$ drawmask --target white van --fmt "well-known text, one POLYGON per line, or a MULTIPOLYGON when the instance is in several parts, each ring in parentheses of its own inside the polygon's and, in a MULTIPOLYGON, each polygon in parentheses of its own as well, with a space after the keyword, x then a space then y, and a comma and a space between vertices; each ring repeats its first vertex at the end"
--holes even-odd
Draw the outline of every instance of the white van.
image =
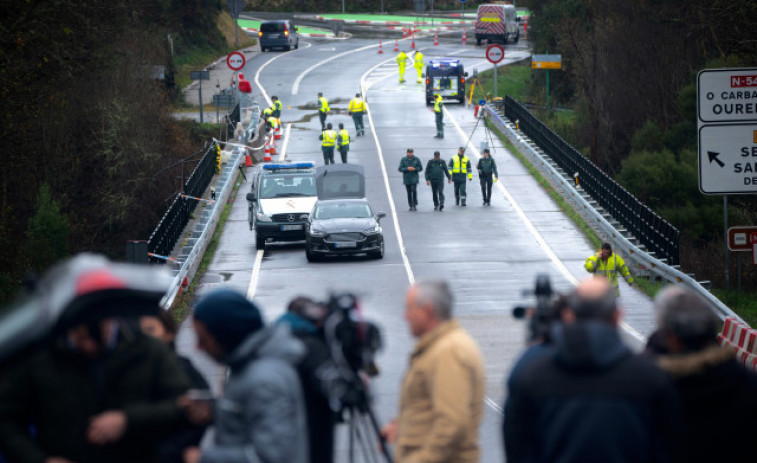
POLYGON ((477 45, 481 45, 485 40, 489 43, 500 43, 504 44, 509 40, 516 44, 519 40, 520 26, 520 19, 517 15, 516 7, 511 4, 483 4, 478 6, 478 12, 475 30, 475 36, 477 45))

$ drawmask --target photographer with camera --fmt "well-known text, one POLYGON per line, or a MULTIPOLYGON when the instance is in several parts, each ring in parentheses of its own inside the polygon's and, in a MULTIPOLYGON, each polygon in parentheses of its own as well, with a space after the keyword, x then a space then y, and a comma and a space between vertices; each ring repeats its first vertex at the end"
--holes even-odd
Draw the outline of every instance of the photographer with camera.
POLYGON ((591 278, 580 283, 569 297, 568 307, 560 311, 560 323, 555 323, 551 331, 553 350, 529 365, 516 377, 508 398, 509 404, 504 420, 505 449, 508 463, 561 461, 567 463, 599 462, 618 463, 670 461, 674 448, 680 409, 672 383, 646 356, 635 354, 623 344, 617 328, 620 318, 614 290, 605 278, 591 278))
POLYGON ((471 463, 479 461, 478 430, 483 413, 483 404, 485 384, 483 360, 479 349, 472 337, 462 329, 457 321, 452 319, 453 296, 447 283, 440 281, 422 281, 414 284, 407 292, 405 318, 412 334, 418 341, 410 357, 410 364, 403 380, 399 416, 383 428, 382 432, 389 442, 395 444, 395 455, 397 463, 430 461, 437 462, 471 463))

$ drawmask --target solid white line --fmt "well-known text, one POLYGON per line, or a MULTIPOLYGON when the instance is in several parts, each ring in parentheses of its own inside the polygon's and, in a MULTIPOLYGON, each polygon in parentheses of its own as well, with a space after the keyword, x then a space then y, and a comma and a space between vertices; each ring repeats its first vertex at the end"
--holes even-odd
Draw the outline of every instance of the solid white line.
POLYGON ((303 49, 292 50, 285 52, 274 57, 265 62, 262 66, 259 67, 255 75, 254 81, 258 87, 266 101, 269 106, 273 104, 267 93, 261 84, 260 85, 259 77, 261 73, 269 64, 278 59, 290 53, 293 53, 297 51, 303 50, 308 48, 313 45, 309 43, 305 43, 303 49))
MULTIPOLYGON (((563 262, 557 256, 519 206, 502 182, 497 182, 496 185, 503 194, 521 220, 539 245, 558 269, 573 285, 577 285, 579 282, 569 271, 563 262)), ((624 329, 631 335, 644 343, 646 338, 638 331, 626 323, 621 321, 620 326, 624 329)), ((468 137, 446 108, 445 106, 443 109, 448 118, 456 128, 463 139, 468 139, 468 137)), ((468 140, 467 144, 476 158, 480 158, 481 155, 477 148, 468 140)))
POLYGON ((385 160, 383 156, 383 152, 377 134, 365 93, 369 89, 365 85, 365 79, 373 70, 384 63, 390 61, 392 58, 384 62, 380 63, 367 71, 361 78, 361 91, 365 104, 371 131, 373 135, 381 165, 382 174, 390 205, 391 213, 394 225, 403 263, 407 273, 408 279, 411 285, 416 281, 408 259, 399 223, 395 202, 391 192, 385 160))

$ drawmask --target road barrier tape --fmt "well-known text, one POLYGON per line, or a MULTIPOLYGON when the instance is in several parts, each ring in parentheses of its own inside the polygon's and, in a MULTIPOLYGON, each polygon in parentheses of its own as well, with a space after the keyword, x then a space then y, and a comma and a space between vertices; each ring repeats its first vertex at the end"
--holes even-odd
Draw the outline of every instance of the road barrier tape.
POLYGON ((151 257, 160 259, 172 262, 178 262, 178 260, 176 257, 166 256, 161 255, 149 252, 148 251, 148 256, 151 257))
POLYGON ((213 204, 217 200, 213 199, 206 199, 188 195, 182 193, 181 197, 187 199, 191 199, 199 201, 206 202, 209 204, 213 204))

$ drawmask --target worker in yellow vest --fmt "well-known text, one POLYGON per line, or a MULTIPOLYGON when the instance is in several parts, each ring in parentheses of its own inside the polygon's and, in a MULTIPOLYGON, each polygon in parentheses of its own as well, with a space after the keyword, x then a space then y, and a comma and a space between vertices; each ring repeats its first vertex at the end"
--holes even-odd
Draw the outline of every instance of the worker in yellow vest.
POLYGON ((436 138, 444 139, 443 120, 443 106, 442 99, 441 95, 437 94, 435 96, 433 111, 434 109, 436 123, 437 133, 435 137, 436 138))
POLYGON ((281 115, 282 105, 281 101, 279 100, 277 96, 273 96, 271 97, 272 103, 272 115, 278 119, 279 119, 281 115))
POLYGON ((355 98, 352 99, 349 104, 348 109, 349 114, 352 116, 355 125, 356 131, 356 136, 364 135, 364 130, 363 117, 366 109, 365 104, 361 97, 361 93, 356 93, 355 98))
POLYGON ((349 149, 350 137, 348 131, 344 127, 344 123, 339 123, 338 126, 339 129, 337 135, 337 144, 341 157, 343 163, 347 163, 347 157, 349 149))
POLYGON ((457 154, 453 156, 449 163, 449 170, 452 177, 453 187, 457 205, 464 207, 466 206, 466 176, 468 181, 472 181, 472 172, 470 160, 465 154, 465 149, 460 147, 457 154))
POLYGON ((407 54, 403 51, 400 51, 396 58, 396 62, 398 63, 399 69, 399 83, 405 82, 404 76, 405 72, 406 62, 408 58, 407 54))
POLYGON ((266 120, 265 125, 266 128, 266 132, 271 132, 271 131, 275 132, 275 131, 278 127, 279 120, 273 116, 269 116, 266 120))
POLYGON ((325 124, 326 118, 330 109, 328 104, 328 100, 324 97, 323 98, 323 93, 319 92, 318 95, 318 106, 319 110, 318 114, 322 127, 322 131, 326 130, 326 126, 325 124))
POLYGON ((625 278, 630 287, 634 281, 623 259, 612 251, 612 247, 610 243, 603 243, 600 250, 597 254, 586 259, 584 267, 590 273, 597 277, 601 276, 607 278, 610 284, 615 290, 616 296, 620 296, 618 278, 618 271, 625 278))
POLYGON ((418 50, 416 50, 414 56, 414 66, 417 72, 417 83, 422 83, 422 72, 424 64, 424 55, 418 50))
POLYGON ((335 146, 337 139, 337 132, 332 129, 332 124, 328 123, 325 130, 321 134, 319 138, 322 142, 322 149, 325 165, 334 164, 334 152, 335 146))

